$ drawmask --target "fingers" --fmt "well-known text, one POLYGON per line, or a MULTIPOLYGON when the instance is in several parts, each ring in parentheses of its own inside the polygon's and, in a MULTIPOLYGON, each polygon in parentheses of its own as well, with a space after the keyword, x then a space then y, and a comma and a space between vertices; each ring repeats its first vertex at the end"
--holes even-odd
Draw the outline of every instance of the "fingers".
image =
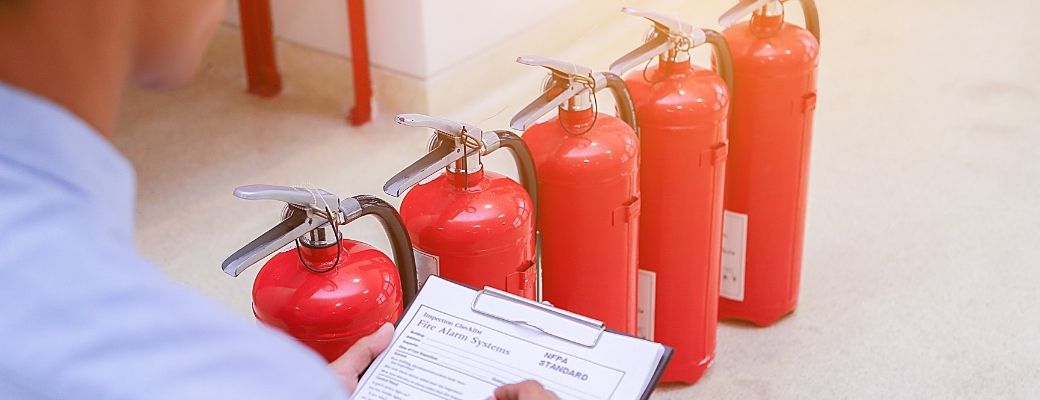
POLYGON ((532 380, 528 380, 518 383, 506 385, 500 387, 495 390, 494 395, 496 400, 560 400, 555 394, 547 390, 538 382, 532 380))
POLYGON ((392 340, 394 329, 392 323, 386 323, 374 333, 359 340, 341 356, 330 364, 334 372, 339 376, 349 392, 353 392, 357 385, 359 376, 377 356, 387 348, 392 340))

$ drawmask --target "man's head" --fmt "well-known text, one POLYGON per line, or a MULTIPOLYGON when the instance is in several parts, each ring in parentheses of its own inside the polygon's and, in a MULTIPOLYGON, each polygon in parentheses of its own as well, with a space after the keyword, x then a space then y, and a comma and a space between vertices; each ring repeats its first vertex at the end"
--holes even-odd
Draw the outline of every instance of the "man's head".
POLYGON ((162 88, 174 87, 184 84, 192 77, 211 38, 224 12, 226 0, 135 0, 137 10, 135 42, 132 52, 131 77, 135 82, 149 87, 162 88))
POLYGON ((154 88, 172 88, 186 83, 193 75, 225 9, 225 0, 0 0, 0 82, 18 87, 59 104, 76 114, 104 135, 113 131, 122 92, 128 82, 154 88))
MULTIPOLYGON (((227 0, 91 0, 70 2, 66 0, 0 0, 0 30, 12 39, 26 44, 30 42, 56 62, 62 55, 55 52, 69 51, 55 47, 60 46, 88 49, 97 45, 114 45, 112 55, 129 63, 126 67, 131 81, 150 87, 167 88, 183 84, 191 78, 224 12, 227 0)), ((95 67, 100 60, 94 59, 81 60, 83 69, 95 67)), ((7 56, 23 58, 28 55, 25 50, 7 49, 20 54, 3 54, 7 56)))

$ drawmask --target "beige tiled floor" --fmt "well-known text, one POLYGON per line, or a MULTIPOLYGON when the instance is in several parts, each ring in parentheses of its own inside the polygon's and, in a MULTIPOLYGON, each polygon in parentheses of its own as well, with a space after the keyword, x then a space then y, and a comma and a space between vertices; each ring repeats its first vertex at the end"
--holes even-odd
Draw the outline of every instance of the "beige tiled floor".
MULTIPOLYGON (((667 386, 655 398, 750 399, 851 398, 1036 398, 1040 393, 1040 176, 1040 29, 1033 25, 1040 6, 1028 1, 957 2, 931 1, 821 2, 824 34, 801 309, 768 330, 727 323, 720 327, 717 362, 700 383, 691 387, 667 386)), ((209 294, 247 317, 252 273, 233 280, 219 271, 219 263, 236 248, 275 223, 279 205, 234 199, 231 188, 246 183, 310 184, 345 194, 379 193, 384 179, 420 155, 427 132, 393 126, 385 115, 361 129, 349 128, 342 117, 351 96, 345 62, 285 45, 280 48, 287 86, 282 97, 266 100, 245 96, 236 32, 224 30, 212 50, 205 69, 194 86, 172 93, 131 92, 125 103, 121 128, 114 140, 136 164, 139 178, 138 245, 175 279, 209 294)), ((511 99, 511 108, 497 115, 469 115, 472 121, 499 128, 529 98, 504 92, 495 99, 511 99)), ((347 235, 387 248, 376 222, 364 220, 347 229, 347 235)), ((571 51, 602 61, 613 55, 578 47, 571 51)), ((505 156, 491 160, 491 167, 509 170, 505 156)))

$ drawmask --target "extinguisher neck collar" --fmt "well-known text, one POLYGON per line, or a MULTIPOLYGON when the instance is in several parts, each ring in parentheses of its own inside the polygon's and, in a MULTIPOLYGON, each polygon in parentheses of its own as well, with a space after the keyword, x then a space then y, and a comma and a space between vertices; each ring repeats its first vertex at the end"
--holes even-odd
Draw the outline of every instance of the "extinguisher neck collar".
POLYGON ((741 0, 719 17, 718 21, 721 26, 727 28, 734 25, 739 21, 747 17, 757 14, 775 14, 779 8, 782 16, 783 0, 741 0))
POLYGON ((312 248, 328 248, 338 243, 341 236, 338 225, 334 223, 329 223, 318 227, 309 231, 298 239, 301 245, 312 248))
POLYGON ((307 268, 313 271, 332 271, 336 266, 337 261, 341 262, 347 259, 347 251, 344 247, 342 241, 335 241, 337 242, 321 247, 314 247, 305 244, 298 247, 298 250, 302 268, 307 268))
POLYGON ((659 59, 659 68, 662 73, 668 74, 686 71, 692 68, 691 58, 687 57, 681 59, 668 57, 666 54, 662 54, 659 59))
POLYGON ((596 117, 594 110, 590 108, 591 109, 579 110, 565 110, 561 109, 559 113, 559 122, 569 134, 582 134, 588 132, 594 123, 595 123, 596 117))
POLYGON ((559 107, 560 112, 576 112, 591 111, 595 100, 594 97, 594 93, 589 88, 583 91, 563 102, 559 107))
POLYGON ((450 183, 457 188, 464 190, 468 190, 479 186, 485 179, 485 172, 482 168, 472 172, 467 172, 447 170, 445 176, 450 183))
POLYGON ((465 155, 461 158, 449 164, 445 168, 445 170, 450 173, 469 175, 468 174, 482 173, 483 169, 483 164, 482 155, 480 149, 468 149, 464 148, 465 155))
MULTIPOLYGON (((784 23, 784 3, 791 0, 740 0, 739 3, 723 14, 718 21, 720 25, 726 28, 733 26, 739 21, 749 16, 751 17, 750 28, 757 37, 768 37, 778 32, 784 23)), ((819 41, 820 35, 819 14, 814 0, 799 0, 804 17, 805 28, 819 41)))
POLYGON ((749 24, 752 34, 759 38, 771 37, 777 34, 782 28, 784 24, 785 16, 783 5, 778 2, 770 4, 755 11, 752 16, 749 24))

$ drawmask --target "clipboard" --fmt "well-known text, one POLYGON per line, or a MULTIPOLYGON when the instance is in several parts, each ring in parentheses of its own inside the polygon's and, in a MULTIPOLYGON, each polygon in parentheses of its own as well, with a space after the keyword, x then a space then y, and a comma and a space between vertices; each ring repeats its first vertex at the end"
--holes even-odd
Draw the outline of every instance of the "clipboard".
MULTIPOLYGON (((466 287, 477 292, 470 306, 473 312, 513 324, 520 325, 577 345, 593 349, 605 333, 629 337, 640 340, 644 339, 606 328, 603 322, 558 308, 543 302, 538 302, 487 286, 480 290, 454 282, 448 281, 453 284, 466 287)), ((661 344, 665 348, 660 363, 655 370, 640 400, 649 399, 661 378, 674 353, 674 348, 661 344)))
POLYGON ((490 287, 477 291, 470 308, 473 312, 518 325, 522 325, 568 342, 589 348, 595 347, 606 330, 604 323, 600 321, 564 310, 556 308, 544 303, 537 302, 490 287), (527 311, 521 313, 515 311, 527 311))
MULTIPOLYGON (((644 340, 634 336, 608 329, 603 322, 551 306, 542 302, 538 302, 490 287, 477 291, 470 308, 473 312, 514 324, 521 325, 574 344, 593 349, 605 333, 609 333, 644 340), (518 310, 528 311, 518 314, 518 310)), ((660 363, 654 372, 640 400, 648 400, 660 380, 665 369, 673 356, 674 349, 661 343, 665 350, 660 363)))

